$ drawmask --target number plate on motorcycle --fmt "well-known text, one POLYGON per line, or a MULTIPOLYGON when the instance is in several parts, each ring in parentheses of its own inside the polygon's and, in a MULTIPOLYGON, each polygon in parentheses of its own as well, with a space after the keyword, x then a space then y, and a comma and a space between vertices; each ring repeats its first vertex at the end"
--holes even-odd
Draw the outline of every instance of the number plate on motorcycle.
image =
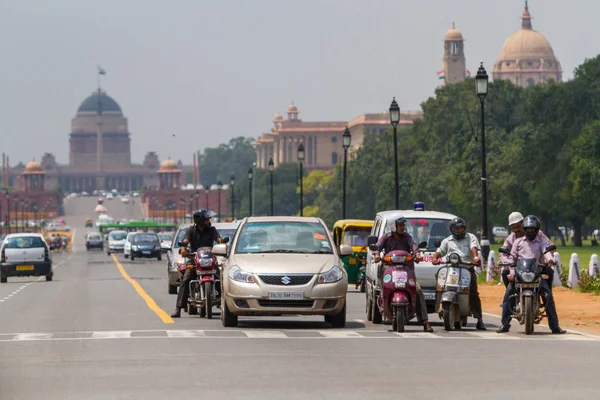
POLYGON ((304 293, 302 292, 269 292, 269 299, 272 300, 303 300, 304 298, 304 293))
POLYGON ((435 292, 423 292, 425 300, 435 300, 436 296, 435 292))

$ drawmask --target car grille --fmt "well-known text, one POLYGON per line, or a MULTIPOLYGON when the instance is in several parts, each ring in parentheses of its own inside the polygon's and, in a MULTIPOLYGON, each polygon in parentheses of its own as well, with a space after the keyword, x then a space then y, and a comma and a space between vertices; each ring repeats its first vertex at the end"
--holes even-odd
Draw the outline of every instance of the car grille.
POLYGON ((285 308, 312 308, 314 301, 312 300, 258 300, 259 305, 262 307, 285 308))
POLYGON ((300 285, 304 285, 308 283, 314 277, 313 273, 308 275, 259 275, 259 278, 265 283, 270 285, 291 286, 300 285))

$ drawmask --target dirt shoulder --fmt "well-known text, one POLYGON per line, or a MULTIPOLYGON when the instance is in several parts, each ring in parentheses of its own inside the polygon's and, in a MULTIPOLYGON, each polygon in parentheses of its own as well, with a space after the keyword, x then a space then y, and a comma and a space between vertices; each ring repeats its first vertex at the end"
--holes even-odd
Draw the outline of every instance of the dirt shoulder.
MULTIPOLYGON (((565 329, 569 328, 578 329, 595 334, 600 334, 600 296, 577 292, 561 287, 556 287, 553 289, 560 325, 565 329)), ((486 284, 479 284, 479 290, 484 312, 500 315, 501 311, 500 305, 505 291, 504 285, 499 286, 486 284)), ((547 324, 546 319, 542 323, 547 324)))

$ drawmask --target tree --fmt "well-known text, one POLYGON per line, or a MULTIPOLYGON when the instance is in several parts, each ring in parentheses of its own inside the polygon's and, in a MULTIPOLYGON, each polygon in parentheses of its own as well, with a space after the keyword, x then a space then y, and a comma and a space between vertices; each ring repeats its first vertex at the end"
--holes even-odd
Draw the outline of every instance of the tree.
POLYGON ((201 156, 200 167, 201 181, 205 186, 216 183, 220 180, 224 183, 229 182, 232 172, 237 179, 246 174, 248 170, 256 160, 256 152, 253 146, 254 138, 237 137, 232 139, 226 144, 222 144, 215 148, 206 148, 201 156))

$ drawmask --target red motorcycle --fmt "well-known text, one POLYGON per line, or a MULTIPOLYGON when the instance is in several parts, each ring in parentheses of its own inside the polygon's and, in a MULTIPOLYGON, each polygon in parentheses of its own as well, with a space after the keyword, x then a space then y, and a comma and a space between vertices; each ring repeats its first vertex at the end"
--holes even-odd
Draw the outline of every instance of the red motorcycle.
MULTIPOLYGON (((195 315, 200 311, 200 317, 212 318, 212 311, 213 305, 220 306, 220 283, 219 264, 216 256, 212 254, 212 247, 199 248, 196 252, 188 254, 194 257, 197 279, 190 282, 190 287, 189 296, 186 309, 189 315, 195 315)), ((184 264, 179 266, 179 270, 182 280, 187 266, 184 264)))
POLYGON ((382 259, 383 265, 382 278, 382 289, 377 299, 377 305, 380 313, 392 321, 392 330, 399 332, 404 332, 405 326, 410 320, 416 316, 416 301, 417 297, 416 288, 416 277, 414 269, 414 259, 411 253, 401 250, 396 250, 388 253, 382 259))

